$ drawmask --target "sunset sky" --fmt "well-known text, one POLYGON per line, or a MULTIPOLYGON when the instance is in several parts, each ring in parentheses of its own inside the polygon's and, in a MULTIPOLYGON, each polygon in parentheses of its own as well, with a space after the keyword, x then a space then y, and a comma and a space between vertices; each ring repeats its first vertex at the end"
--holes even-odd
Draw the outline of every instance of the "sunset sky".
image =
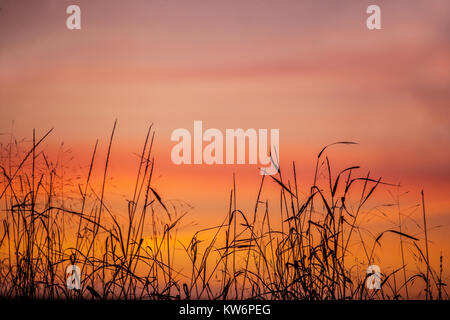
MULTIPOLYGON (((174 165, 170 160, 171 132, 179 127, 193 131, 193 120, 202 120, 204 128, 280 129, 280 163, 288 173, 292 160, 296 162, 301 188, 311 185, 316 155, 324 145, 337 141, 356 141, 359 145, 334 147, 330 152, 330 158, 337 168, 360 164, 362 176, 369 171, 374 177, 402 185, 406 207, 420 203, 420 189, 424 189, 436 253, 442 250, 450 256, 450 77, 450 6, 448 0, 418 1, 403 0, 389 1, 263 1, 134 1, 131 7, 123 1, 34 1, 0 0, 0 134, 0 140, 8 141, 12 126, 15 137, 30 139, 34 127, 40 137, 51 128, 55 130, 46 142, 50 150, 64 142, 64 148, 71 149, 71 165, 86 172, 95 140, 99 139, 99 168, 103 165, 109 137, 115 118, 118 122, 113 148, 110 175, 115 183, 107 191, 111 197, 121 193, 125 198, 136 173, 138 158, 149 125, 154 122, 156 170, 154 186, 168 200, 182 200, 193 206, 188 220, 201 226, 221 221, 226 213, 233 172, 238 180, 240 207, 250 210, 256 198, 260 179, 256 166, 245 165, 201 166, 174 165), (378 4, 381 8, 382 30, 366 29, 366 9, 369 4, 378 4), (66 6, 77 3, 81 9, 81 30, 67 30, 66 6)), ((389 200, 388 192, 380 191, 382 201, 389 200)))

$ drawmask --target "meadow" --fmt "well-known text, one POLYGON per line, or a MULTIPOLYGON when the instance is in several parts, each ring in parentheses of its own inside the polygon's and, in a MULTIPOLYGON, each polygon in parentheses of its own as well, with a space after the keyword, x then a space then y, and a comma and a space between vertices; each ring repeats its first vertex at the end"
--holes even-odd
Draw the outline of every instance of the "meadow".
POLYGON ((156 171, 153 150, 155 141, 153 127, 148 128, 136 167, 135 185, 130 185, 125 211, 115 215, 107 204, 108 170, 116 125, 114 123, 99 185, 92 182, 93 171, 98 160, 98 141, 94 145, 90 162, 82 178, 75 181, 69 176, 62 176, 60 159, 48 157, 44 144, 52 130, 41 136, 33 135, 32 139, 18 141, 13 137, 0 145, 0 297, 6 299, 174 299, 262 299, 273 300, 398 299, 449 299, 443 279, 442 256, 439 261, 430 262, 427 220, 424 192, 420 201, 421 220, 417 221, 421 234, 408 234, 400 218, 398 227, 384 230, 368 238, 360 216, 373 214, 377 210, 372 201, 378 189, 396 187, 353 166, 335 172, 326 153, 331 149, 353 144, 347 140, 327 145, 318 153, 312 186, 298 185, 295 163, 271 176, 261 176, 253 210, 245 212, 238 206, 235 177, 230 177, 234 186, 223 196, 230 203, 221 223, 194 232, 188 240, 180 240, 177 236, 186 214, 175 205, 167 203, 163 194, 159 194, 152 180, 156 171), (369 276, 364 269, 377 262, 377 255, 384 249, 383 242, 386 237, 398 239, 401 250, 401 263, 392 270, 382 272, 380 290, 369 290, 365 284, 369 276), (68 290, 66 283, 66 267, 72 264, 80 265, 82 277, 80 290, 68 290), (277 212, 270 211, 268 201, 260 195, 268 183, 276 185, 279 200, 277 212), (356 257, 355 246, 362 249, 363 254, 356 257), (414 261, 417 268, 408 267, 406 261, 414 261), (74 186, 75 192, 69 192, 67 185, 74 186))

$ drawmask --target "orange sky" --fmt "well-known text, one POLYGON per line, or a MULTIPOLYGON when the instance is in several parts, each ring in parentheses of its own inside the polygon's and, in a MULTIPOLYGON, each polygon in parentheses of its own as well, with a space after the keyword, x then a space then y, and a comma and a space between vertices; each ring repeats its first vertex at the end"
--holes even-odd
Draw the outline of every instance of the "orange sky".
MULTIPOLYGON (((178 127, 192 130, 193 120, 202 120, 205 128, 280 128, 280 154, 283 167, 296 161, 302 187, 310 186, 316 153, 327 143, 344 140, 355 141, 360 145, 339 147, 329 153, 337 167, 359 164, 363 175, 368 170, 390 182, 401 183, 405 191, 411 191, 406 206, 418 203, 420 189, 425 189, 432 226, 442 225, 436 236, 448 251, 450 172, 450 86, 449 1, 282 1, 133 1, 132 7, 120 1, 1 1, 0 6, 0 133, 10 133, 13 120, 15 137, 30 137, 34 127, 42 134, 51 127, 55 129, 47 144, 54 147, 63 141, 74 157, 73 164, 86 170, 95 140, 100 139, 100 158, 104 156, 114 119, 118 119, 111 171, 118 187, 110 193, 125 193, 135 171, 137 158, 132 153, 140 151, 148 125, 155 123, 157 169, 156 188, 169 199, 183 200, 194 206, 189 219, 200 225, 220 221, 225 214, 233 171, 237 174, 242 207, 250 209, 255 199, 259 181, 256 166, 175 166, 170 161, 170 133, 178 127), (65 8, 72 3, 80 4, 82 12, 82 30, 70 31, 65 28, 65 8), (378 2, 382 11, 382 30, 368 31, 365 25, 367 6, 378 2)), ((387 200, 386 192, 379 195, 387 200)))

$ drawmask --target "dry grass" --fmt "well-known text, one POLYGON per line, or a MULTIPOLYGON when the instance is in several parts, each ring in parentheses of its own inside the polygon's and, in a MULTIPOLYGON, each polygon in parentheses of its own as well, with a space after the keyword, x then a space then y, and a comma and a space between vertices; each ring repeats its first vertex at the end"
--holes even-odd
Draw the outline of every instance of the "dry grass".
POLYGON ((26 142, 11 141, 1 146, 1 169, 2 181, 0 187, 1 214, 0 239, 0 298, 85 299, 309 299, 313 300, 336 299, 403 299, 411 297, 408 289, 414 282, 426 299, 449 299, 442 278, 442 255, 439 273, 433 269, 429 260, 425 210, 423 197, 424 244, 415 236, 403 232, 400 217, 398 228, 386 230, 369 241, 364 236, 359 217, 371 211, 366 207, 377 189, 387 185, 379 178, 372 178, 369 174, 356 177, 359 167, 349 167, 334 175, 327 154, 329 147, 352 142, 340 142, 323 148, 318 155, 314 175, 314 184, 300 197, 294 162, 290 175, 262 176, 253 212, 239 211, 236 199, 236 184, 233 176, 233 187, 230 191, 228 212, 220 225, 197 231, 188 243, 177 241, 177 235, 184 213, 167 204, 152 185, 154 162, 152 154, 154 135, 150 126, 140 156, 135 185, 131 187, 127 210, 118 219, 105 204, 105 187, 108 182, 108 168, 116 123, 109 142, 101 186, 97 191, 91 182, 94 164, 97 160, 97 142, 94 147, 90 164, 83 180, 75 182, 78 194, 68 194, 65 188, 70 181, 62 172, 63 163, 59 158, 54 162, 50 161, 41 145, 50 132, 38 139, 33 135, 30 148, 22 150, 26 142), (382 247, 382 236, 390 233, 398 236, 402 247, 402 266, 382 276, 381 290, 368 290, 365 286, 365 278, 354 272, 357 267, 352 250, 356 243, 364 251, 362 264, 367 266, 375 262, 375 253, 382 247), (65 269, 72 261, 82 267, 82 290, 66 290, 65 269), (265 185, 270 182, 279 186, 279 215, 270 213, 268 201, 261 197, 265 185), (403 246, 407 243, 412 247, 423 269, 407 276, 403 246), (190 268, 178 268, 174 262, 175 255, 183 255, 189 262, 190 268))

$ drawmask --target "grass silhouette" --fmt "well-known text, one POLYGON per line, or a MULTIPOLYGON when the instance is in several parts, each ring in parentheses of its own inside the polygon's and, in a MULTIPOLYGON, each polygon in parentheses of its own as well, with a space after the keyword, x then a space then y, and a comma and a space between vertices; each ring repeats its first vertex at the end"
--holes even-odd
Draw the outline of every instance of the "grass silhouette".
POLYGON ((424 245, 417 237, 403 232, 401 217, 398 229, 389 229, 379 234, 370 242, 363 240, 359 218, 376 190, 389 184, 369 175, 357 176, 358 166, 348 167, 334 176, 327 153, 329 148, 353 143, 339 142, 324 147, 317 156, 313 185, 308 188, 306 196, 299 196, 295 162, 288 177, 280 170, 275 176, 262 176, 253 212, 243 212, 237 207, 235 177, 229 196, 229 208, 221 224, 197 231, 186 244, 178 240, 177 233, 185 215, 167 204, 153 186, 154 160, 152 152, 154 141, 153 128, 149 127, 140 156, 135 183, 130 189, 132 197, 120 221, 105 205, 105 189, 116 123, 114 124, 109 143, 100 189, 96 191, 91 182, 94 164, 97 160, 97 141, 94 147, 89 168, 75 195, 65 194, 60 160, 52 163, 41 146, 52 130, 38 139, 33 132, 31 147, 25 150, 21 147, 24 143, 13 140, 1 147, 1 170, 2 180, 0 186, 1 215, 0 238, 0 298, 61 299, 274 299, 283 300, 300 299, 317 300, 340 299, 410 299, 409 288, 416 280, 425 299, 449 299, 442 278, 442 255, 438 272, 432 268, 429 260, 425 202, 422 194, 424 245), (358 241, 363 250, 366 267, 375 262, 375 252, 382 244, 382 238, 390 234, 398 235, 401 246, 402 265, 388 274, 382 274, 381 289, 369 291, 366 287, 367 277, 354 276, 355 261, 351 249, 351 242, 358 241), (267 180, 275 182, 279 189, 280 220, 269 213, 269 203, 260 196, 267 180), (65 268, 72 263, 79 265, 82 270, 81 290, 67 290, 65 268), (408 276, 406 272, 404 245, 407 241, 414 249, 413 253, 422 263, 423 269, 408 276), (184 256, 190 268, 179 268, 174 262, 174 254, 184 256))

